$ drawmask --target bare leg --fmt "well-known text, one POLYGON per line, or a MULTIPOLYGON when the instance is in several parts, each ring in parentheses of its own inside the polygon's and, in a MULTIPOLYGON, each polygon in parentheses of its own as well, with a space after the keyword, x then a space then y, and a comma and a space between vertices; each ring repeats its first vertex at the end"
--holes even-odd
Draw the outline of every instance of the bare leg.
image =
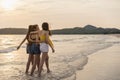
POLYGON ((26 67, 26 72, 25 72, 27 75, 30 65, 30 63, 34 62, 33 61, 33 56, 34 55, 30 54, 29 55, 26 67))
POLYGON ((32 58, 31 63, 33 66, 34 59, 34 55, 32 53, 32 58))
POLYGON ((35 54, 37 55, 34 55, 34 62, 31 70, 31 74, 30 75, 32 76, 36 67, 37 63, 38 65, 39 58, 39 54, 35 54))
POLYGON ((39 71, 40 59, 40 54, 39 56, 37 65, 38 71, 39 71))
POLYGON ((46 59, 47 55, 47 53, 43 53, 42 56, 41 62, 39 68, 40 66, 39 71, 38 77, 39 76, 41 76, 41 72, 43 67, 43 65, 46 59))
POLYGON ((48 73, 50 72, 49 65, 49 58, 48 54, 47 54, 45 62, 47 70, 47 74, 48 73))

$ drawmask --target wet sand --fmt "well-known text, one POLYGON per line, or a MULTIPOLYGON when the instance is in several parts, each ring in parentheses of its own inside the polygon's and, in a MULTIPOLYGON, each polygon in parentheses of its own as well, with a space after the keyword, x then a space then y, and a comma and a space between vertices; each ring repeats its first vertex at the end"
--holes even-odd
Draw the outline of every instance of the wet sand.
POLYGON ((79 71, 78 70, 76 74, 77 74, 76 80, 120 80, 120 45, 115 45, 111 47, 110 48, 104 49, 93 54, 89 56, 89 60, 87 65, 85 66, 83 70, 79 71))

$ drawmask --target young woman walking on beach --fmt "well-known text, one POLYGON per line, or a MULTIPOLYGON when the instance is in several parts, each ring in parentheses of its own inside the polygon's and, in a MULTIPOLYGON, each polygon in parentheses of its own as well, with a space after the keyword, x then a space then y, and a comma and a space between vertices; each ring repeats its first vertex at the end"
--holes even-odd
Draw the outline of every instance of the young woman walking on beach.
POLYGON ((38 25, 34 25, 33 28, 34 31, 30 32, 31 37, 30 35, 29 40, 32 42, 33 48, 30 49, 33 50, 34 54, 34 59, 33 62, 34 60, 33 65, 31 70, 31 74, 30 75, 32 76, 37 65, 38 65, 38 72, 39 70, 40 56, 40 48, 39 50, 40 44, 40 31, 38 25))
MULTIPOLYGON (((25 73, 28 74, 28 69, 29 71, 30 64, 33 64, 34 56, 35 52, 36 53, 40 55, 39 45, 35 45, 33 44, 34 42, 33 43, 31 39, 30 41, 30 32, 34 31, 33 26, 34 25, 29 25, 28 31, 26 36, 17 48, 17 50, 20 48, 23 43, 27 40, 28 44, 27 42, 27 47, 26 48, 27 52, 29 55, 28 60, 26 65, 26 69, 25 73), (37 48, 34 48, 35 47, 37 48)), ((39 67, 39 62, 38 64, 38 69, 39 67)), ((40 59, 39 58, 39 60, 40 60, 40 59)))
POLYGON ((40 50, 42 54, 42 57, 39 68, 39 72, 38 76, 41 76, 41 73, 44 62, 45 62, 47 69, 48 74, 50 72, 49 65, 49 55, 48 57, 49 45, 51 48, 53 53, 54 52, 55 52, 53 44, 49 37, 50 35, 51 37, 51 33, 49 29, 49 24, 46 22, 45 21, 42 25, 42 30, 40 32, 40 41, 41 39, 40 46, 40 50))

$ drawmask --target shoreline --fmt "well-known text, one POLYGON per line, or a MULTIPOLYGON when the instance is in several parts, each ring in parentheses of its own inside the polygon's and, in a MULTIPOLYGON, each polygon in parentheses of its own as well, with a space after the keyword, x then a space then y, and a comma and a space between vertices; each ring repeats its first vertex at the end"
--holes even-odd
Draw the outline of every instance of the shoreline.
POLYGON ((77 76, 76 75, 76 80, 120 80, 120 75, 119 77, 120 71, 119 69, 120 65, 119 66, 120 57, 119 59, 120 55, 119 52, 120 54, 119 47, 120 45, 115 45, 106 49, 101 50, 89 56, 89 60, 87 64, 84 68, 83 70, 79 71, 76 72, 77 76))
MULTIPOLYGON (((21 48, 20 50, 7 53, 8 54, 2 53, 4 54, 0 54, 0 60, 4 62, 0 62, 0 67, 1 65, 0 70, 1 74, 0 75, 1 76, 0 79, 1 80, 40 80, 38 79, 45 80, 74 80, 76 77, 76 70, 80 70, 84 68, 83 67, 86 63, 88 59, 86 56, 82 55, 79 55, 82 57, 78 60, 75 60, 75 61, 71 63, 70 61, 69 64, 66 64, 66 62, 60 61, 54 62, 55 61, 54 59, 50 60, 50 67, 52 72, 50 73, 46 73, 46 69, 44 65, 44 71, 42 73, 42 77, 37 77, 37 70, 35 70, 35 72, 34 76, 30 76, 25 74, 25 69, 27 61, 28 54, 26 54, 25 49, 26 48, 21 48), (75 64, 73 65, 78 64, 80 65, 74 66, 71 65, 75 64), (79 69, 76 67, 80 67, 79 69), (53 64, 52 62, 53 61, 53 64)), ((50 56, 51 59, 54 56, 50 56)), ((31 68, 29 71, 30 73, 31 68)))

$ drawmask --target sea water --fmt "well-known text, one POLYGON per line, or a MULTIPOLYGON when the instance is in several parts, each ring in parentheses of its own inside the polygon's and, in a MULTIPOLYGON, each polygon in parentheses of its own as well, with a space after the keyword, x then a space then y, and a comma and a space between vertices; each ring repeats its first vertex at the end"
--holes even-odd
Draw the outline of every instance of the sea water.
MULTIPOLYGON (((53 41, 55 48, 55 53, 52 53, 52 52, 49 48, 50 64, 51 73, 47 74, 46 73, 46 69, 44 65, 44 69, 45 69, 42 73, 41 80, 76 80, 76 71, 84 69, 84 66, 88 63, 89 59, 88 56, 93 54, 98 51, 103 49, 108 48, 116 44, 120 44, 119 38, 112 35, 55 35, 51 36, 51 38, 53 41)), ((41 78, 37 77, 37 71, 33 77, 27 75, 27 77, 24 73, 27 60, 26 47, 26 42, 22 45, 21 49, 17 51, 16 49, 17 47, 25 37, 25 35, 0 35, 0 73, 0 80, 38 80, 41 78)))

